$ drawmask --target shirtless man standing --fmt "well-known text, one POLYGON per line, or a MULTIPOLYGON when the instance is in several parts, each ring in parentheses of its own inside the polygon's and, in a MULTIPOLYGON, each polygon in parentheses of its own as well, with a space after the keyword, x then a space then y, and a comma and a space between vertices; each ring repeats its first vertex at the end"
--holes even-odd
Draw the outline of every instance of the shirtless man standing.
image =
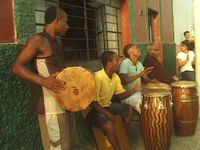
POLYGON ((55 149, 58 150, 69 150, 71 146, 74 146, 78 141, 75 130, 74 114, 63 109, 54 97, 54 92, 58 93, 66 88, 67 84, 63 81, 56 79, 58 72, 62 70, 61 64, 55 54, 56 52, 60 56, 61 61, 63 60, 62 56, 62 52, 58 44, 55 40, 56 36, 63 36, 66 32, 69 27, 67 23, 68 19, 66 14, 63 10, 59 8, 54 6, 50 6, 45 13, 45 27, 43 32, 33 35, 27 42, 17 58, 13 66, 13 72, 20 77, 32 83, 31 96, 31 111, 37 114, 38 116, 43 144, 45 150, 55 149), (34 72, 25 65, 31 63, 34 70, 34 72), (55 53, 52 48, 51 43, 57 48, 55 53))

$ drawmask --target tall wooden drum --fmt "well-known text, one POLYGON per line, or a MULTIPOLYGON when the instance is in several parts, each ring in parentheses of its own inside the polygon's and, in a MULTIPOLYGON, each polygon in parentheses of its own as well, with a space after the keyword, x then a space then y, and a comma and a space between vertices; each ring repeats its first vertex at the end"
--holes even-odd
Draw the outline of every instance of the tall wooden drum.
POLYGON ((57 79, 62 80, 66 82, 67 87, 64 92, 63 90, 61 93, 55 93, 55 97, 56 99, 61 105, 64 109, 68 110, 73 112, 82 110, 84 109, 91 103, 95 96, 96 86, 94 76, 94 74, 90 71, 84 68, 80 67, 68 67, 65 69, 57 75, 57 79))
POLYGON ((171 85, 172 89, 173 105, 173 112, 174 124, 175 132, 177 135, 184 136, 190 136, 195 134, 199 110, 199 105, 198 98, 197 94, 196 83, 192 81, 176 81, 178 82, 173 82, 171 85))
POLYGON ((172 116, 172 112, 171 105, 172 107, 171 96, 169 90, 159 89, 149 90, 151 89, 145 89, 143 92, 143 97, 141 109, 141 128, 144 141, 146 150, 168 150, 170 145, 171 138, 172 132, 172 120, 173 122, 172 116))

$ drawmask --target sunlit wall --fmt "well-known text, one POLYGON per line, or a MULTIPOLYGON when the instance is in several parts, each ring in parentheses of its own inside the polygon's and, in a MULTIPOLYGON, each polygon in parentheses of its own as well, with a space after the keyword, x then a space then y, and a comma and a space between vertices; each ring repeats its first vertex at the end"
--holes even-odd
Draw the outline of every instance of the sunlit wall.
POLYGON ((174 24, 174 39, 175 43, 179 44, 179 43, 185 39, 183 34, 185 30, 186 31, 189 31, 192 37, 193 35, 194 37, 194 9, 193 0, 173 0, 173 6, 174 24))

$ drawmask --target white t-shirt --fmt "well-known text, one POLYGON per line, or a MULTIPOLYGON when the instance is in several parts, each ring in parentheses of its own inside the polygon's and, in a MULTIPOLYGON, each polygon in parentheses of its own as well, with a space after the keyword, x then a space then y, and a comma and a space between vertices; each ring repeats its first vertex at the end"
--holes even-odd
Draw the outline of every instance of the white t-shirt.
POLYGON ((194 58, 195 55, 193 51, 188 51, 188 53, 183 53, 185 52, 180 51, 182 52, 179 52, 176 58, 181 59, 183 61, 185 61, 187 59, 187 55, 189 54, 189 61, 184 65, 180 68, 180 71, 181 73, 185 71, 194 71, 194 68, 192 66, 192 62, 194 58))

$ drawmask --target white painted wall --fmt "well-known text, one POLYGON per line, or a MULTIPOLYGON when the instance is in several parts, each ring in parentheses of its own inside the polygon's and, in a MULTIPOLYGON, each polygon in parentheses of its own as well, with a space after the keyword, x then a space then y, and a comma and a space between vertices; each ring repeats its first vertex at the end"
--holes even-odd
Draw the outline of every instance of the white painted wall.
MULTIPOLYGON (((194 0, 194 16, 195 20, 194 18, 195 26, 195 41, 199 41, 200 39, 200 18, 199 20, 200 12, 200 0, 194 0)), ((198 97, 200 97, 200 78, 199 80, 200 72, 200 66, 199 68, 200 62, 200 44, 199 42, 195 42, 195 50, 196 58, 195 56, 196 60, 195 58, 196 69, 195 67, 196 72, 196 76, 197 90, 198 97)), ((200 118, 200 110, 199 112, 199 120, 200 118)), ((200 101, 199 103, 199 109, 200 107, 200 101)))
POLYGON ((193 0, 173 0, 173 5, 174 23, 174 39, 176 44, 179 44, 185 39, 183 34, 185 30, 186 31, 189 31, 192 37, 193 35, 194 37, 194 29, 193 31, 194 25, 194 4, 193 0))

